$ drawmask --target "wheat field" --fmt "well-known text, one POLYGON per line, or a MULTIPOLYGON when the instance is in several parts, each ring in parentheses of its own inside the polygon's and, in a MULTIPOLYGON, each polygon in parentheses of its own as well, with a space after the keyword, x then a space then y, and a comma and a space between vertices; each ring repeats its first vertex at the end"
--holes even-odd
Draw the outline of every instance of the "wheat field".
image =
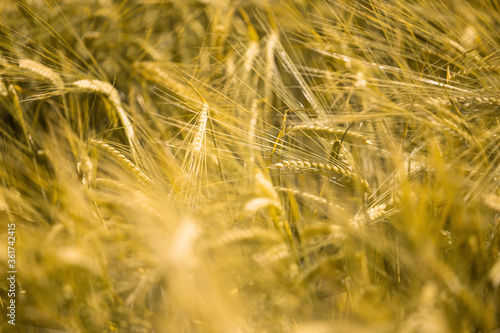
POLYGON ((432 0, 407 1, 387 0, 8 0, 0 2, 0 268, 1 332, 236 332, 240 333, 415 332, 500 332, 500 20, 500 1, 432 0))

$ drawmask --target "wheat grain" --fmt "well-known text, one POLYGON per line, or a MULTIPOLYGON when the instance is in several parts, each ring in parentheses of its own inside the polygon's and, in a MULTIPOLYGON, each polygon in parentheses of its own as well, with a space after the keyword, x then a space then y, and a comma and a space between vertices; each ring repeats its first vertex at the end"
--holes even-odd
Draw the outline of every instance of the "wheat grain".
POLYGON ((19 61, 19 68, 26 69, 39 75, 47 79, 53 83, 58 89, 64 89, 64 83, 62 79, 59 74, 58 74, 52 69, 44 65, 32 60, 27 59, 23 59, 19 61))

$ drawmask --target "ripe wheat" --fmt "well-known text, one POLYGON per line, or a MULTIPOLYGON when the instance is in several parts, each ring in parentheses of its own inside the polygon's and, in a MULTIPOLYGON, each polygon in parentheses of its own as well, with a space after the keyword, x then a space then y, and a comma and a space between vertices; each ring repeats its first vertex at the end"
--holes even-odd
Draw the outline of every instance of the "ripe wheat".
POLYGON ((113 107, 116 111, 124 127, 125 133, 133 152, 135 153, 134 149, 135 145, 135 136, 133 127, 125 110, 123 109, 118 91, 109 83, 98 80, 81 80, 71 83, 75 86, 80 88, 84 90, 90 91, 101 94, 107 97, 113 107))
POLYGON ((19 68, 26 69, 39 75, 47 79, 53 83, 56 88, 60 89, 64 89, 64 83, 60 75, 58 74, 52 69, 46 66, 32 60, 27 59, 19 60, 19 68))

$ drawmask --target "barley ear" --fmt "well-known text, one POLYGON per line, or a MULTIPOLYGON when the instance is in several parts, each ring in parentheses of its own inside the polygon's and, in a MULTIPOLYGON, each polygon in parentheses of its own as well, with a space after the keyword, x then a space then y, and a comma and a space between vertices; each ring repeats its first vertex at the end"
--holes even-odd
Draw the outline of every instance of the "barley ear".
POLYGON ((118 91, 110 84, 106 82, 98 80, 80 80, 72 83, 73 85, 82 89, 88 91, 94 92, 106 96, 116 111, 124 127, 125 133, 127 137, 129 144, 132 149, 133 154, 135 157, 135 136, 133 127, 126 112, 123 108, 121 102, 118 91))
POLYGON ((171 66, 181 77, 196 93, 199 97, 202 102, 202 106, 199 114, 198 125, 198 129, 192 142, 192 146, 193 152, 198 153, 202 150, 203 142, 205 138, 208 115, 209 106, 206 100, 196 88, 178 71, 175 67, 171 66))
POLYGON ((91 139, 90 142, 94 145, 101 148, 107 152, 111 156, 115 158, 120 163, 130 171, 130 172, 139 177, 144 181, 148 183, 154 183, 151 179, 131 161, 116 149, 104 141, 100 140, 91 139))
POLYGON ((23 59, 19 61, 19 68, 26 69, 43 77, 47 79, 53 83, 56 88, 60 89, 64 89, 64 83, 62 79, 59 74, 58 74, 52 69, 44 65, 32 60, 27 59, 23 59))
POLYGON ((4 97, 8 96, 8 91, 6 86, 1 77, 0 78, 0 96, 4 97))

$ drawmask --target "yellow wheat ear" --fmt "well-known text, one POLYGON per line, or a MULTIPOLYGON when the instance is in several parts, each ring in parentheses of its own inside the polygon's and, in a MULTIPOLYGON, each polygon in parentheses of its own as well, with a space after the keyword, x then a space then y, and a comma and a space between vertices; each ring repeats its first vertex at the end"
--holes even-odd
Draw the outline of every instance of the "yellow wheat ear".
POLYGON ((72 83, 75 86, 83 90, 89 91, 100 94, 106 96, 109 101, 117 113, 122 123, 128 140, 132 150, 133 154, 135 158, 135 135, 133 127, 128 116, 126 112, 122 106, 120 97, 118 91, 109 83, 103 81, 97 80, 80 80, 72 83))
POLYGON ((184 159, 182 165, 183 170, 186 176, 180 182, 180 191, 187 193, 187 201, 190 201, 192 205, 195 205, 196 199, 194 193, 198 196, 201 192, 202 182, 201 184, 202 173, 206 160, 206 152, 204 149, 204 145, 206 134, 206 130, 208 119, 209 106, 206 100, 198 90, 182 75, 178 69, 171 65, 172 69, 188 84, 199 97, 202 103, 201 107, 194 137, 189 145, 184 159))
POLYGON ((60 89, 64 89, 64 83, 60 75, 50 68, 44 65, 32 60, 28 59, 23 59, 19 61, 19 68, 28 70, 39 75, 52 82, 56 88, 60 89))
POLYGON ((208 115, 209 106, 205 98, 201 94, 174 66, 171 66, 173 70, 177 72, 177 73, 196 93, 199 97, 202 102, 202 106, 200 112, 199 111, 198 129, 192 142, 192 148, 193 152, 198 153, 202 150, 202 144, 205 137, 208 115))

